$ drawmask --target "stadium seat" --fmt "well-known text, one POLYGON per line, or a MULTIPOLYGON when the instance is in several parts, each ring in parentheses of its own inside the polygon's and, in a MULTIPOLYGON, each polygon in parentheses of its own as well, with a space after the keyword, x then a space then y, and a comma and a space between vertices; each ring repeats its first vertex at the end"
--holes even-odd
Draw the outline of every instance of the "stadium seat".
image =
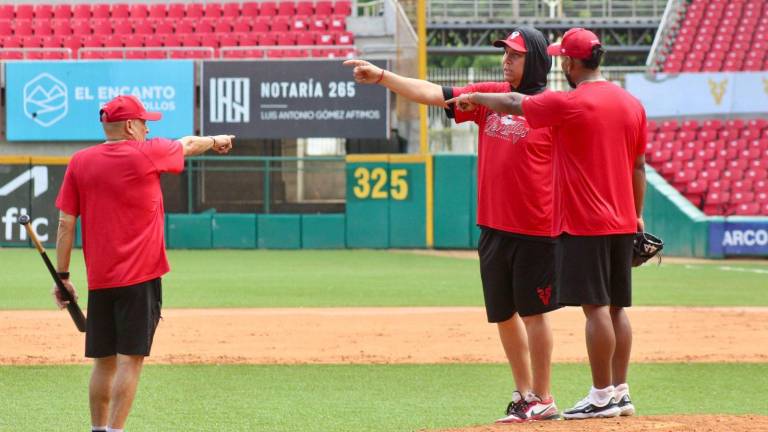
POLYGON ((296 3, 296 14, 299 15, 310 16, 315 14, 315 8, 313 2, 305 0, 301 0, 296 3))
POLYGON ((168 10, 167 15, 169 19, 175 19, 173 20, 184 18, 186 13, 185 9, 185 5, 181 3, 173 3, 168 6, 168 10))
POLYGON ((220 19, 223 13, 222 7, 220 3, 206 3, 204 7, 204 17, 211 19, 220 19))
POLYGON ((259 6, 259 16, 276 16, 278 13, 278 9, 276 3, 273 1, 263 1, 259 6))
POLYGON ((34 17, 34 9, 33 5, 29 4, 17 4, 15 10, 15 20, 32 20, 34 17))
POLYGON ((115 4, 111 6, 110 14, 111 19, 125 19, 130 17, 130 8, 128 4, 115 4))
POLYGON ((277 14, 283 16, 292 16, 296 14, 296 5, 291 1, 281 0, 283 1, 278 2, 277 7, 277 14))
POLYGON ((254 18, 260 15, 259 3, 251 1, 252 2, 247 2, 243 3, 241 13, 242 17, 249 17, 254 18))
POLYGON ((202 4, 196 3, 188 3, 186 6, 186 11, 185 16, 188 18, 202 18, 204 15, 204 8, 202 4))
MULTIPOLYGON (((94 19, 110 19, 111 17, 110 6, 107 4, 95 4, 89 7, 89 11, 94 19)), ((76 12, 75 16, 76 19, 85 19, 90 18, 87 16, 78 16, 77 12, 76 12)), ((83 7, 79 13, 84 15, 84 7, 83 7)), ((75 11, 76 11, 80 5, 75 5, 75 11)))
POLYGON ((223 7, 222 14, 223 17, 233 19, 240 17, 240 3, 225 3, 223 7))
POLYGON ((15 18, 15 14, 14 7, 12 4, 0 4, 0 20, 11 20, 15 18))
POLYGON ((149 17, 149 8, 147 4, 139 3, 135 3, 130 5, 129 10, 129 15, 132 20, 141 20, 145 19, 149 17))
POLYGON ((148 17, 154 19, 166 19, 168 13, 167 4, 153 4, 149 6, 148 13, 148 17))
POLYGON ((68 19, 72 18, 73 12, 72 5, 66 4, 58 4, 53 7, 53 14, 52 18, 57 19, 68 19))

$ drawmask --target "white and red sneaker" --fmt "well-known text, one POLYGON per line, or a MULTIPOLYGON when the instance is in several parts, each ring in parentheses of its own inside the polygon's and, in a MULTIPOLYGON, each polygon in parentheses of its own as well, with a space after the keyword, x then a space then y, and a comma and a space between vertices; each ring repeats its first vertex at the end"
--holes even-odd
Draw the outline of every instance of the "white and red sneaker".
POLYGON ((525 413, 528 421, 552 420, 559 419, 560 415, 554 401, 553 397, 550 396, 547 400, 543 400, 538 396, 530 393, 526 399, 527 406, 525 413))

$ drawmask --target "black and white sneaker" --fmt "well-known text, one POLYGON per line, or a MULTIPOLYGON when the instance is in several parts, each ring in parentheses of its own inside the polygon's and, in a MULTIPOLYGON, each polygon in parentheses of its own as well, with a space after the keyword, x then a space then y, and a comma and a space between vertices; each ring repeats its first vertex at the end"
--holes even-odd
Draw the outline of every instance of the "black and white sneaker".
POLYGON ((631 416, 635 414, 635 408, 630 398, 628 393, 622 396, 618 402, 618 406, 620 410, 620 416, 631 416))
POLYGON ((621 414, 621 410, 613 397, 605 404, 601 406, 596 404, 589 395, 579 402, 572 408, 563 412, 562 415, 565 420, 577 419, 606 418, 616 417, 621 414))

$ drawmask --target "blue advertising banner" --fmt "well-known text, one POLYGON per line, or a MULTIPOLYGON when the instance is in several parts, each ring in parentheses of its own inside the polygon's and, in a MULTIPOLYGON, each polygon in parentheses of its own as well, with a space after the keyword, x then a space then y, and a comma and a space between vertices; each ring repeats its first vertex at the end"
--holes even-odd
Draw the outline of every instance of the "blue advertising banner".
POLYGON ((150 137, 158 136, 174 138, 193 134, 194 94, 194 65, 192 61, 97 61, 75 62, 66 61, 46 62, 42 61, 6 63, 7 141, 52 141, 103 140, 103 131, 99 122, 98 113, 101 106, 116 96, 124 94, 136 95, 143 102, 148 110, 162 112, 163 119, 150 125, 150 137))
POLYGON ((730 221, 727 219, 722 223, 711 223, 709 234, 709 256, 768 256, 768 218, 753 219, 753 218, 749 221, 730 221))

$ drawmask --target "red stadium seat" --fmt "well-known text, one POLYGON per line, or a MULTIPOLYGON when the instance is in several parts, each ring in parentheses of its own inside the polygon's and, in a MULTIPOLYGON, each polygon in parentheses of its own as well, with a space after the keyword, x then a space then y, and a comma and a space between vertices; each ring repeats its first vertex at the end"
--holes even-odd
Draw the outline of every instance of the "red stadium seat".
POLYGON ((154 29, 151 22, 146 21, 137 21, 133 23, 133 32, 137 34, 150 34, 154 33, 154 29))
POLYGON ((283 16, 276 16, 271 22, 270 31, 275 32, 283 32, 291 30, 291 21, 289 17, 283 16))
POLYGON ((259 7, 259 16, 276 16, 278 13, 277 4, 273 1, 262 1, 259 7))
POLYGON ((34 9, 33 5, 29 4, 17 4, 15 10, 15 20, 30 20, 34 19, 34 9))
POLYGON ((46 20, 44 21, 36 21, 34 27, 34 35, 43 37, 53 35, 53 30, 51 26, 51 21, 46 20))
POLYGON ((149 6, 148 13, 149 18, 156 19, 165 19, 168 13, 167 4, 153 4, 149 6))
POLYGON ((202 18, 204 15, 204 8, 202 4, 196 3, 190 3, 186 5, 186 18, 202 18))
MULTIPOLYGON (((0 21, 0 37, 9 36, 13 35, 13 29, 12 22, 8 20, 2 20, 4 21, 0 21)), ((2 44, 2 40, 0 40, 0 44, 2 44)))
MULTIPOLYGON (((251 23, 250 19, 246 18, 240 18, 234 22, 233 27, 233 32, 238 33, 246 33, 252 31, 251 23)), ((266 24, 266 28, 261 30, 257 30, 264 32, 269 31, 268 24, 266 24)))
POLYGON ((315 7, 315 14, 322 16, 330 16, 333 12, 333 5, 331 1, 325 0, 321 0, 316 2, 315 7))
POLYGON ((130 8, 128 4, 115 4, 111 6, 110 17, 113 19, 125 19, 130 17, 130 8))
POLYGON ((29 36, 33 35, 34 31, 33 23, 31 19, 27 19, 21 20, 17 19, 14 23, 14 35, 19 36, 29 36))
POLYGON ((220 47, 230 47, 238 45, 238 38, 236 34, 230 33, 218 33, 217 35, 218 43, 220 47))
POLYGON ((240 3, 225 3, 223 6, 222 16, 228 18, 234 19, 240 17, 241 14, 240 9, 240 3))
POLYGON ((760 205, 756 203, 741 203, 736 206, 733 212, 733 214, 746 216, 751 215, 760 215, 760 205))
POLYGON ((296 14, 301 15, 310 16, 315 14, 315 8, 313 2, 305 0, 301 0, 296 3, 296 14))
POLYGON ((254 18, 260 15, 259 3, 251 1, 252 2, 247 2, 243 3, 242 8, 241 15, 245 17, 252 17, 254 18))
POLYGON ((142 20, 148 18, 149 14, 149 10, 148 5, 141 3, 135 3, 130 5, 129 10, 129 15, 132 20, 142 20))
POLYGON ((168 6, 168 10, 167 14, 168 18, 173 19, 180 19, 185 17, 186 12, 184 4, 180 3, 173 3, 168 6))
POLYGON ((53 7, 53 19, 70 19, 73 15, 73 10, 71 5, 67 4, 58 4, 53 7))
POLYGON ((131 34, 125 36, 123 40, 124 47, 144 47, 144 35, 137 35, 131 34))
POLYGON ((259 17, 251 22, 252 28, 253 31, 258 33, 270 31, 271 27, 272 18, 268 17, 259 17))
POLYGON ((0 20, 10 20, 14 19, 15 15, 14 6, 11 4, 0 4, 0 20))
POLYGON ((222 17, 223 12, 221 4, 217 3, 206 3, 204 7, 204 17, 212 19, 218 19, 222 17))
POLYGON ((156 34, 169 34, 174 33, 175 29, 173 23, 169 20, 163 20, 156 23, 154 27, 156 34))
POLYGON ((183 34, 194 33, 196 25, 195 24, 195 20, 189 20, 183 19, 185 20, 177 21, 175 28, 175 33, 179 34, 183 34))
POLYGON ((292 16, 296 14, 296 5, 291 1, 283 0, 278 3, 278 15, 285 16, 292 16))
MULTIPOLYGON (((109 19, 111 16, 110 6, 107 4, 95 4, 91 6, 88 5, 89 14, 95 19, 109 19)), ((84 9, 86 5, 75 5, 75 19, 87 19, 90 17, 85 15, 84 9), (78 14, 78 9, 80 11, 78 14)))
MULTIPOLYGON (((93 34, 104 35, 112 34, 112 23, 108 20, 93 20, 93 29, 92 27, 93 34)), ((119 26, 115 26, 119 34, 126 34, 125 31, 118 31, 123 30, 133 31, 129 21, 122 21, 119 26)), ((75 30, 75 34, 87 35, 91 32, 87 29, 89 25, 87 21, 80 23, 81 26, 79 30, 75 30), (88 33, 84 32, 88 31, 88 33)))
POLYGON ((349 16, 351 13, 351 3, 352 2, 340 0, 342 1, 337 1, 334 5, 334 14, 338 15, 349 16))

